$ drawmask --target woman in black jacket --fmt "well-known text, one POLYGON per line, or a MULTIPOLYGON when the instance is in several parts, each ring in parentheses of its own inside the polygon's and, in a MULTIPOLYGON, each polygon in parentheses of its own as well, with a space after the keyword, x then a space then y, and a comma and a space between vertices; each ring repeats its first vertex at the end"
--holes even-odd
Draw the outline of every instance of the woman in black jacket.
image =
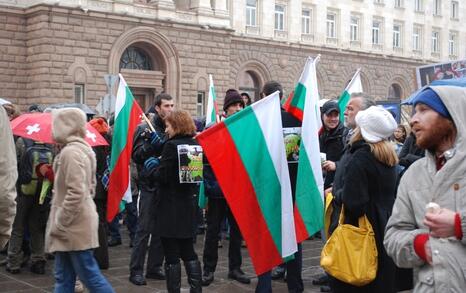
POLYGON ((383 245, 384 231, 395 200, 397 174, 396 173, 397 156, 393 146, 387 139, 391 136, 397 125, 390 113, 381 108, 373 106, 365 110, 359 112, 356 117, 357 127, 350 141, 350 148, 351 156, 346 166, 342 197, 345 214, 345 222, 357 226, 359 216, 366 215, 374 231, 378 255, 378 264, 376 277, 374 281, 362 287, 356 287, 333 278, 331 280, 331 286, 334 293, 363 292, 395 292, 394 283, 395 265, 386 252, 383 245))
POLYGON ((160 161, 155 158, 148 159, 144 165, 144 170, 158 185, 158 194, 160 201, 155 209, 160 220, 156 224, 160 234, 166 260, 165 267, 167 287, 168 292, 180 292, 181 282, 181 272, 180 257, 184 262, 190 287, 190 292, 201 292, 201 267, 193 245, 193 238, 196 221, 198 182, 202 181, 202 149, 193 138, 196 133, 196 128, 193 120, 188 112, 179 110, 172 112, 165 120, 168 139, 164 144, 160 161))

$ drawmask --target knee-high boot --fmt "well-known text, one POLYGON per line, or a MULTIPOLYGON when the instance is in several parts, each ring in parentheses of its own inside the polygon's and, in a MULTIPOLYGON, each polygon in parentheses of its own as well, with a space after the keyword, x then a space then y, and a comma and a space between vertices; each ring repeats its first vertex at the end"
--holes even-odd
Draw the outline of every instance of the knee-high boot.
POLYGON ((187 276, 188 282, 190 286, 190 293, 201 293, 202 291, 202 274, 201 265, 199 261, 200 260, 191 260, 193 261, 188 261, 184 263, 185 265, 187 276))
POLYGON ((166 278, 167 289, 169 293, 180 293, 181 283, 181 265, 180 263, 174 264, 167 264, 166 262, 165 266, 165 270, 166 278))

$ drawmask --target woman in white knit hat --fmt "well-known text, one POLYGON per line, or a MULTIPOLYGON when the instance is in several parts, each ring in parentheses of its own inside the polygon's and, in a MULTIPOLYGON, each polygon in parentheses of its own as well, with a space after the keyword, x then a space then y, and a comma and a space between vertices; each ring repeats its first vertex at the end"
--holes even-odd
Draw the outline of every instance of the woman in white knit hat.
POLYGON ((396 191, 396 180, 397 176, 395 166, 397 162, 397 156, 393 146, 388 140, 398 125, 391 114, 382 108, 373 105, 367 109, 358 113, 355 118, 357 127, 350 141, 351 158, 347 165, 342 197, 345 213, 345 222, 357 226, 359 216, 366 215, 374 230, 378 256, 378 268, 375 280, 365 286, 356 287, 333 278, 331 278, 331 284, 334 293, 345 292, 395 292, 394 283, 395 265, 387 255, 383 246, 384 231, 394 203, 396 191))

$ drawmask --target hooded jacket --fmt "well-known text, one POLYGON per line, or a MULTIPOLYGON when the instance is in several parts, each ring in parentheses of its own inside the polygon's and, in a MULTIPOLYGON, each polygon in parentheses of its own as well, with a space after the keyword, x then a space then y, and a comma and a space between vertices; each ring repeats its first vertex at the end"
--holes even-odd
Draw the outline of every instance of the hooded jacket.
POLYGON ((56 142, 63 147, 55 159, 53 168, 55 174, 52 204, 46 230, 46 250, 51 253, 57 251, 80 251, 98 247, 98 216, 93 199, 95 195, 96 179, 96 161, 94 152, 84 139, 86 131, 85 127, 86 121, 85 115, 81 110, 74 108, 69 108, 52 111, 52 133, 56 142))
POLYGON ((430 232, 423 222, 427 203, 435 202, 442 207, 460 213, 462 231, 466 235, 466 128, 466 88, 440 86, 431 88, 438 94, 450 113, 457 129, 457 135, 454 148, 456 153, 449 159, 441 169, 437 172, 434 154, 426 150, 426 156, 413 163, 401 179, 392 214, 388 222, 384 242, 387 252, 399 267, 414 268, 418 280, 413 292, 464 292, 466 285, 466 237, 459 240, 454 237, 446 238, 436 238, 431 236, 429 241, 431 246, 433 265, 424 262, 415 252, 413 243, 415 238, 418 234, 430 232))
POLYGON ((0 169, 0 230, 0 249, 3 249, 11 235, 12 225, 16 212, 16 190, 15 186, 18 175, 17 170, 15 146, 9 120, 6 112, 4 108, 0 105, 0 140, 1 144, 0 169))

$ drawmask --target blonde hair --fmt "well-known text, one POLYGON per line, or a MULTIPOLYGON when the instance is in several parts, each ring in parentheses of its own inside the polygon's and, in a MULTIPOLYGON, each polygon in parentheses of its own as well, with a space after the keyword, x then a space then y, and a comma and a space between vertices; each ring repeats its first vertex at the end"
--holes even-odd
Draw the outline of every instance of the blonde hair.
POLYGON ((359 127, 357 127, 354 132, 349 142, 351 145, 358 141, 363 140, 369 145, 371 152, 378 161, 382 163, 391 167, 395 166, 398 162, 398 157, 395 150, 393 146, 389 141, 385 140, 376 143, 372 143, 365 141, 362 135, 359 127))

